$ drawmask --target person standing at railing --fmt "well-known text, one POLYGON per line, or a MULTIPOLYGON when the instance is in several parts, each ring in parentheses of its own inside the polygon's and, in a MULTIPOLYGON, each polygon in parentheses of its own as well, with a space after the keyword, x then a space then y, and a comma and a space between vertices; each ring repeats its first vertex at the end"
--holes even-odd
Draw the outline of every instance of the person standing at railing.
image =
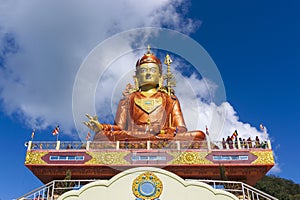
POLYGON ((267 141, 263 141, 261 144, 261 147, 264 149, 268 148, 268 144, 267 141))
POLYGON ((226 149, 226 142, 224 138, 222 138, 222 145, 223 149, 226 149))
POLYGON ((255 146, 256 148, 260 148, 260 141, 258 136, 256 136, 255 141, 255 146))
POLYGON ((247 148, 247 143, 245 138, 242 139, 243 148, 247 148))
POLYGON ((239 142, 242 149, 245 148, 244 142, 243 142, 242 138, 239 138, 239 142))
POLYGON ((247 140, 248 148, 252 148, 252 140, 250 136, 247 140))
POLYGON ((73 149, 73 148, 71 144, 68 144, 66 148, 67 149, 73 149))
POLYGON ((233 142, 231 137, 229 135, 226 140, 227 145, 228 143, 229 149, 233 149, 233 142))

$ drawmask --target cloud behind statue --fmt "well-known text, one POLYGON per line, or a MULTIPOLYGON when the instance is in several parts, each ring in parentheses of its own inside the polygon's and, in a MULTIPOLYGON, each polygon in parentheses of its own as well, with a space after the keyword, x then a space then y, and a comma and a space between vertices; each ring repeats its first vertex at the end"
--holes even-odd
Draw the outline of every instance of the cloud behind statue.
MULTIPOLYGON (((99 115, 99 119, 106 123, 112 123, 118 102, 127 83, 133 84, 132 76, 134 75, 134 65, 137 58, 144 53, 148 42, 157 45, 152 48, 157 51, 157 55, 170 52, 174 55, 181 55, 174 58, 174 71, 177 81, 176 94, 180 99, 187 126, 191 130, 204 130, 206 126, 209 127, 211 140, 218 140, 232 134, 235 130, 239 130, 240 137, 252 137, 258 135, 263 137, 262 132, 246 123, 239 122, 236 113, 233 108, 226 100, 225 90, 220 73, 209 55, 200 44, 196 43, 190 38, 189 41, 187 36, 167 29, 151 28, 146 28, 142 29, 135 29, 123 32, 112 37, 97 46, 88 56, 78 72, 76 81, 74 87, 75 104, 73 104, 75 121, 78 124, 79 132, 87 132, 80 129, 85 113, 93 113, 99 115), (135 41, 136 49, 132 49, 133 44, 128 44, 129 38, 141 37, 141 32, 148 36, 145 40, 139 43, 135 41), (188 75, 183 74, 186 70, 190 70, 192 74, 188 75), (94 78, 91 78, 89 70, 93 72, 94 78), (192 52, 187 49, 196 49, 198 51, 192 52), (180 45, 183 39, 186 45, 180 45), (189 56, 198 53, 198 57, 189 56), (177 41, 177 45, 172 43, 172 41, 177 41), (196 45, 192 48, 188 45, 196 45), (89 91, 84 89, 90 87, 89 91), (117 48, 117 52, 112 50, 117 48), (195 64, 195 68, 191 63, 195 64)), ((80 138, 84 138, 83 134, 80 138)))

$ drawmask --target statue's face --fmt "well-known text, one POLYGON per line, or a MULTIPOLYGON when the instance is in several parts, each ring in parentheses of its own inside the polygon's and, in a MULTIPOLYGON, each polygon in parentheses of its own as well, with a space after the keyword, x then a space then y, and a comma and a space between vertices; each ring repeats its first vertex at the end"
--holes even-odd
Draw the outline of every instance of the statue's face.
POLYGON ((139 84, 139 86, 151 86, 156 87, 159 83, 160 77, 161 75, 159 71, 159 67, 156 64, 152 63, 145 63, 141 65, 140 66, 137 72, 137 76, 139 84))

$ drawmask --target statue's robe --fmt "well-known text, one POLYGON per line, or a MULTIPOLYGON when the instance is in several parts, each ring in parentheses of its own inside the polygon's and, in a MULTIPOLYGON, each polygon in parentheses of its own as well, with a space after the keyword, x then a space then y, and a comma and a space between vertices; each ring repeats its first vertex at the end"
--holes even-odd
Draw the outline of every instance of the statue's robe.
POLYGON ((127 140, 131 141, 164 139, 193 140, 205 140, 205 134, 201 131, 192 131, 188 132, 185 123, 178 99, 175 95, 169 95, 160 91, 149 97, 144 96, 141 92, 134 92, 124 97, 119 103, 115 118, 114 125, 107 124, 103 124, 103 129, 94 136, 94 141, 100 141, 110 139, 108 140, 115 141, 117 140, 122 141, 127 140))

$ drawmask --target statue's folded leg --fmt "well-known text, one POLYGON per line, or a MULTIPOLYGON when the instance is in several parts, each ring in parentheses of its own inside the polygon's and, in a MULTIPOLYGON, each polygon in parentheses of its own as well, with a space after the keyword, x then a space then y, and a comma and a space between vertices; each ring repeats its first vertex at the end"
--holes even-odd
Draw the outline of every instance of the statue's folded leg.
POLYGON ((103 135, 103 131, 101 131, 97 132, 94 136, 93 141, 109 141, 109 139, 104 133, 103 135))
POLYGON ((201 131, 187 131, 189 132, 179 133, 174 137, 175 140, 186 141, 202 141, 206 139, 205 133, 201 131))
POLYGON ((120 130, 122 131, 101 131, 95 134, 94 139, 92 140, 97 141, 144 141, 151 140, 151 141, 156 139, 154 135, 152 134, 147 134, 143 132, 136 132, 124 131, 120 130))
POLYGON ((206 137, 203 131, 190 131, 182 133, 179 133, 175 136, 174 137, 168 134, 159 134, 156 136, 152 134, 148 134, 143 132, 136 132, 124 131, 120 130, 122 131, 101 131, 97 133, 94 137, 94 141, 144 141, 151 140, 149 141, 158 140, 169 140, 190 141, 201 141, 205 140, 206 137))

